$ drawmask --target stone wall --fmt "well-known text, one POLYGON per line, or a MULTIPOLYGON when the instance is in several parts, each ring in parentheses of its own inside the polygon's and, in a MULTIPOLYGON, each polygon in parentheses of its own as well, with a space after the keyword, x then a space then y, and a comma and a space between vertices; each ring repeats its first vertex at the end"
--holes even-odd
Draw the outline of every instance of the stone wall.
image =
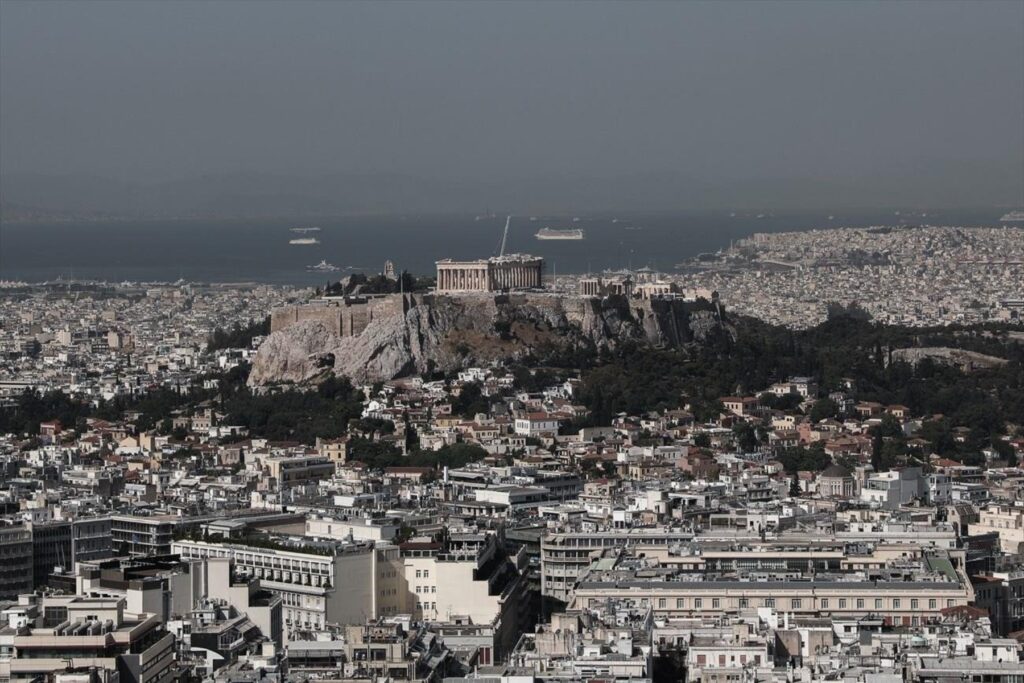
POLYGON ((332 333, 340 337, 356 336, 362 333, 372 321, 391 316, 401 316, 412 306, 417 305, 413 295, 392 294, 371 297, 323 299, 304 304, 291 305, 274 309, 271 314, 271 332, 278 332, 298 323, 308 321, 316 321, 321 323, 332 333))

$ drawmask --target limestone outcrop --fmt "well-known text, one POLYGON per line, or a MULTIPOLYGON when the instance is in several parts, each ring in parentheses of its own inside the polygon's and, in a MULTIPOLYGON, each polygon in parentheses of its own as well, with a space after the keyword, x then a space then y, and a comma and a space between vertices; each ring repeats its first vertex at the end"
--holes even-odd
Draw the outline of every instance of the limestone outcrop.
POLYGON ((510 359, 546 359, 586 349, 612 348, 628 341, 663 346, 677 346, 710 340, 732 332, 712 306, 673 300, 633 300, 611 297, 601 299, 539 293, 497 294, 472 293, 461 295, 406 295, 406 306, 395 306, 396 314, 373 318, 358 334, 343 336, 318 316, 303 320, 301 315, 291 324, 270 334, 259 349, 249 378, 250 386, 300 385, 318 382, 330 373, 347 376, 358 382, 372 382, 420 373, 443 372, 510 359))

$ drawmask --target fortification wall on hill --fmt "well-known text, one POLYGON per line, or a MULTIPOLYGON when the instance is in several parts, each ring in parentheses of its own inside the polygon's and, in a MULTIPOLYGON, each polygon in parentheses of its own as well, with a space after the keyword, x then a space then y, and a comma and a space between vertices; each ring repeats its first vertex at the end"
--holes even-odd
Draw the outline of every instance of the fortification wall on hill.
POLYGON ((404 315, 410 306, 417 305, 413 295, 392 294, 373 297, 323 299, 312 302, 276 308, 271 312, 271 333, 283 330, 297 323, 307 321, 318 321, 325 325, 331 332, 341 337, 356 336, 363 332, 372 321, 383 317, 404 315))

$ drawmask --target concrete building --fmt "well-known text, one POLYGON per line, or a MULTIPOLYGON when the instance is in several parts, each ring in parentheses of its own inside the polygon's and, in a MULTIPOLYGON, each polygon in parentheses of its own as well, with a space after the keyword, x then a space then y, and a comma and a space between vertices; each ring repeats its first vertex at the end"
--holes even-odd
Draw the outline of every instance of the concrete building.
POLYGON ((924 499, 927 493, 926 482, 919 467, 909 467, 899 470, 871 474, 861 491, 861 499, 871 505, 890 510, 894 510, 910 502, 916 498, 924 499))
POLYGON ((284 489, 329 478, 334 474, 336 467, 334 462, 323 456, 285 456, 266 457, 262 462, 264 468, 269 476, 276 480, 279 489, 284 489))
POLYGON ((262 588, 280 597, 283 603, 285 631, 288 635, 301 630, 322 629, 329 625, 360 624, 383 615, 389 616, 405 612, 405 595, 402 589, 402 570, 398 548, 391 544, 320 542, 305 540, 291 549, 283 542, 277 547, 181 540, 173 542, 173 550, 183 561, 213 558, 228 558, 233 560, 238 571, 247 573, 259 579, 262 588))
POLYGON ((17 599, 19 594, 31 592, 33 586, 33 546, 31 525, 21 521, 0 520, 0 599, 17 599))
MULTIPOLYGON (((628 599, 636 604, 650 606, 656 617, 714 617, 746 610, 769 609, 805 617, 829 616, 832 620, 872 616, 889 625, 917 626, 940 621, 944 610, 968 605, 974 596, 971 584, 954 566, 954 561, 941 554, 928 555, 912 562, 905 558, 895 558, 872 573, 853 569, 849 562, 836 571, 806 569, 816 563, 801 560, 787 565, 786 578, 779 578, 779 569, 759 570, 733 569, 744 565, 728 561, 717 571, 708 567, 695 571, 667 564, 653 565, 650 559, 636 554, 609 551, 591 565, 572 590, 569 609, 598 608, 609 599, 628 599)), ((759 560, 755 553, 747 553, 748 563, 759 560)))
POLYGON ((979 511, 979 520, 970 527, 971 535, 978 535, 986 533, 995 533, 999 535, 1000 547, 1003 552, 1010 554, 1016 554, 1024 552, 1024 506, 998 505, 992 504, 979 511))
POLYGON ((991 620, 993 632, 1004 637, 1024 630, 1024 570, 1017 569, 1013 571, 995 572, 971 577, 975 592, 975 605, 987 611, 991 620))
POLYGON ((56 567, 72 569, 77 562, 90 561, 109 557, 113 555, 111 521, 110 517, 97 517, 72 520, 58 520, 32 525, 33 561, 33 582, 35 586, 43 586, 56 567))
POLYGON ((408 587, 407 611, 417 620, 493 626, 493 650, 487 654, 497 660, 503 660, 528 624, 527 583, 520 574, 518 564, 524 558, 510 558, 504 552, 496 534, 458 534, 450 536, 446 548, 442 549, 435 543, 422 548, 414 543, 403 548, 402 559, 404 580, 408 587))
POLYGON ((305 536, 343 540, 366 541, 392 541, 401 527, 398 519, 381 517, 377 518, 362 517, 342 518, 313 514, 305 520, 305 536))
POLYGON ((93 667, 117 672, 121 683, 166 683, 174 678, 174 636, 165 631, 160 617, 155 614, 130 612, 125 598, 24 595, 17 605, 6 610, 0 616, 7 624, 0 632, 0 680, 15 681, 53 680, 54 676, 65 671, 93 667))
POLYGON ((514 429, 515 433, 524 436, 538 437, 545 434, 554 435, 558 435, 559 423, 558 418, 543 412, 524 412, 515 416, 514 429))
POLYGON ((543 259, 525 254, 512 254, 473 261, 455 261, 448 259, 437 261, 437 292, 481 291, 488 292, 515 289, 540 288, 542 285, 543 259))
POLYGON ((175 533, 182 521, 178 516, 166 514, 147 517, 124 515, 111 515, 111 531, 113 547, 116 553, 135 555, 165 555, 171 553, 171 543, 175 533))
POLYGON ((594 557, 599 556, 606 548, 627 547, 652 550, 692 542, 694 538, 693 532, 661 529, 639 529, 604 531, 593 533, 582 533, 572 532, 546 535, 541 541, 541 590, 543 595, 564 602, 568 601, 574 583, 587 568, 594 557))

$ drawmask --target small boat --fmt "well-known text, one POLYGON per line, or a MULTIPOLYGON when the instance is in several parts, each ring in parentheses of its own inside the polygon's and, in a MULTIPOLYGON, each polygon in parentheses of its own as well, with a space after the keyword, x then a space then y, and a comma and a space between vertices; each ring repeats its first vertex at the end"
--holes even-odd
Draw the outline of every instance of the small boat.
POLYGON ((289 244, 294 245, 313 245, 320 244, 320 241, 316 238, 297 238, 289 240, 289 244))
POLYGON ((335 272, 341 269, 340 268, 323 260, 321 260, 318 264, 307 266, 306 270, 310 272, 335 272))

